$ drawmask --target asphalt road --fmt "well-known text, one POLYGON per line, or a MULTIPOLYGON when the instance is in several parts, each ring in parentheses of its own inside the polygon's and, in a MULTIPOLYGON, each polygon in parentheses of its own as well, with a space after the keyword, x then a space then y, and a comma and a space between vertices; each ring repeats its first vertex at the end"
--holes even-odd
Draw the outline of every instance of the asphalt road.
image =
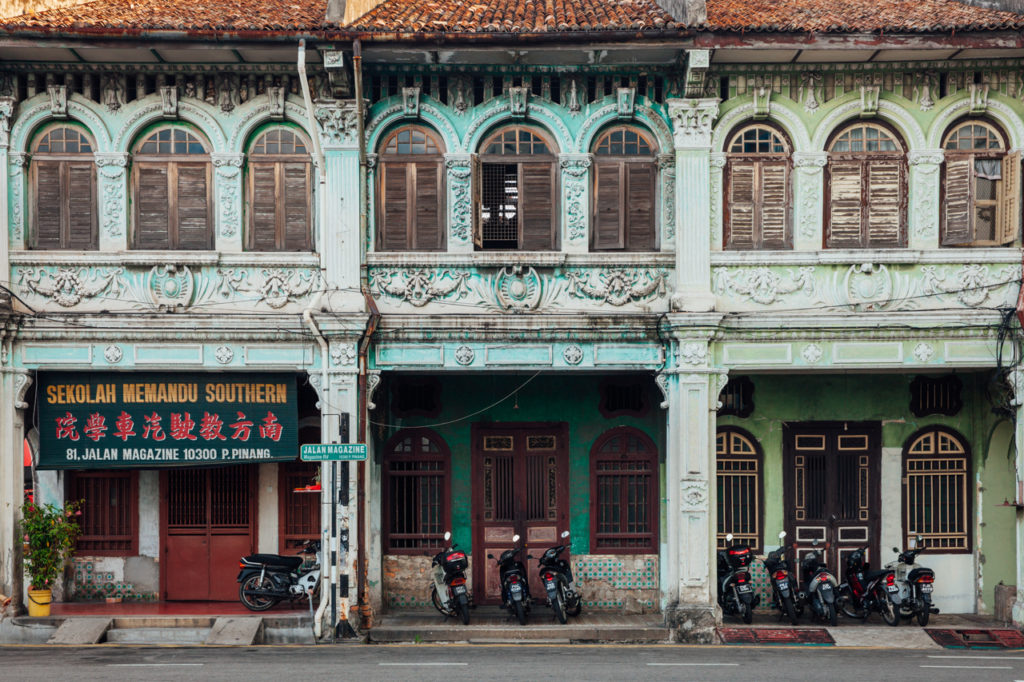
POLYGON ((639 646, 607 645, 515 645, 349 645, 309 647, 200 648, 101 646, 82 648, 8 646, 0 648, 0 680, 359 680, 581 680, 780 680, 849 680, 857 682, 876 680, 922 680, 1003 681, 1024 680, 1024 652, 1000 651, 925 651, 878 649, 841 649, 820 647, 693 647, 673 645, 639 646))

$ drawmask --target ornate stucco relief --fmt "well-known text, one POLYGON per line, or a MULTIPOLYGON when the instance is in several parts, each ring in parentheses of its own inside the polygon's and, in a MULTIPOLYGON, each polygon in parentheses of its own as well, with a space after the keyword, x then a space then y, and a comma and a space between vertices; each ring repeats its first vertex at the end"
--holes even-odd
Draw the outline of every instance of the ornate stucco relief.
POLYGON ((28 155, 20 152, 9 152, 8 157, 9 164, 8 175, 8 180, 10 187, 10 198, 11 202, 10 213, 10 231, 11 237, 15 244, 20 244, 25 236, 25 204, 26 196, 24 179, 28 155))
POLYGON ((668 275, 662 271, 638 268, 608 268, 596 270, 571 270, 566 273, 569 297, 587 299, 616 306, 666 295, 668 275))
POLYGON ((585 242, 589 231, 588 226, 589 211, 588 190, 590 184, 588 180, 591 163, 590 155, 563 155, 560 161, 564 199, 562 203, 564 208, 564 223, 566 230, 566 238, 571 243, 585 242))
POLYGON ((911 184, 910 191, 913 210, 911 212, 911 232, 915 238, 926 238, 930 239, 921 243, 922 247, 937 247, 939 218, 940 170, 944 157, 941 149, 931 151, 913 151, 907 154, 911 170, 911 184))
POLYGON ((242 232, 241 219, 241 171, 243 163, 243 155, 235 153, 211 154, 211 159, 216 171, 216 179, 218 206, 219 235, 223 237, 232 237, 242 232))
POLYGON ((369 281, 371 293, 377 298, 384 297, 411 304, 416 307, 422 307, 435 300, 451 298, 462 299, 468 295, 467 281, 472 273, 468 271, 461 271, 446 269, 438 271, 418 268, 406 269, 382 269, 371 270, 369 281))
POLYGON ((95 162, 98 169, 99 189, 101 197, 100 204, 101 213, 100 218, 101 234, 108 239, 116 239, 126 234, 128 221, 127 212, 127 193, 128 181, 126 171, 129 155, 125 153, 108 153, 95 153, 95 162))
POLYGON ((727 160, 725 153, 717 152, 711 154, 710 161, 710 216, 711 246, 712 250, 719 250, 723 242, 723 212, 722 208, 724 200, 723 192, 724 184, 724 170, 727 160))
MULTIPOLYGON (((662 250, 674 244, 675 240, 676 208, 676 177, 675 158, 674 154, 665 153, 658 156, 658 164, 660 175, 662 218, 662 231, 661 240, 662 250)), ((714 229, 714 213, 712 213, 712 229, 714 229)), ((712 189, 712 197, 717 196, 712 189)), ((714 171, 712 171, 712 180, 714 180, 714 171)))
POLYGON ((739 268, 719 268, 714 270, 714 291, 719 296, 727 296, 737 294, 756 304, 769 305, 781 301, 785 297, 796 292, 802 293, 805 297, 812 298, 816 296, 815 268, 806 265, 797 270, 789 269, 785 270, 785 276, 767 267, 739 268))
POLYGON ((471 180, 472 172, 471 159, 469 155, 447 155, 445 163, 448 177, 448 193, 450 225, 449 237, 452 242, 458 244, 466 244, 470 239, 472 230, 473 214, 471 187, 471 180))
POLYGON ((17 284, 22 291, 51 301, 64 308, 73 307, 84 301, 107 293, 113 298, 117 297, 126 285, 124 278, 124 268, 80 267, 60 267, 56 268, 27 268, 19 270, 17 284))

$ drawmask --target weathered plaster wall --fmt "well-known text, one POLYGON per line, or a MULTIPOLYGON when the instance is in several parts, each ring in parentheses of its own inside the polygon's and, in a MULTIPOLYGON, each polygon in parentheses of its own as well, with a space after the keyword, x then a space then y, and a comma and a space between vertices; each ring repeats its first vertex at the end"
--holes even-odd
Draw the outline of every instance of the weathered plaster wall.
POLYGON ((277 554, 280 548, 278 539, 279 523, 279 511, 277 490, 278 482, 278 465, 273 463, 263 463, 258 466, 258 491, 257 495, 258 515, 258 533, 257 552, 277 554))

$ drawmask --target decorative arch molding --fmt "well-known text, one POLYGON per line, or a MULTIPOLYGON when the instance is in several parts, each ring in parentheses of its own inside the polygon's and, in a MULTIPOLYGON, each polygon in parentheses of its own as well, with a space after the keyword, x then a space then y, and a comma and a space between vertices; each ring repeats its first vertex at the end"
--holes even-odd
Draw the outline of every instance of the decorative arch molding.
MULTIPOLYGON (((10 139, 10 150, 14 152, 29 152, 28 146, 34 133, 41 126, 50 122, 57 122, 69 119, 59 119, 52 116, 48 95, 38 95, 27 102, 35 100, 34 104, 22 107, 22 113, 12 128, 10 139)), ((89 131, 95 142, 97 152, 107 152, 112 150, 112 142, 110 133, 95 104, 77 94, 69 96, 68 107, 68 118, 84 125, 89 131)))
MULTIPOLYGON (((909 113, 907 108, 890 99, 880 98, 877 117, 895 127, 907 146, 907 151, 928 149, 924 132, 918 123, 909 113)), ((858 118, 861 109, 860 94, 851 93, 843 97, 849 99, 839 104, 822 119, 812 138, 812 147, 807 151, 825 151, 825 145, 831 135, 841 126, 850 121, 858 118)), ((898 98, 908 103, 908 99, 898 98)))
POLYGON ((368 151, 375 151, 385 135, 394 127, 402 123, 417 124, 425 124, 436 131, 443 141, 447 153, 461 153, 465 151, 454 124, 443 107, 435 106, 440 103, 431 98, 425 99, 419 104, 419 118, 410 118, 403 115, 404 108, 400 97, 392 97, 393 102, 374 116, 367 125, 366 139, 368 151))
POLYGON ((793 147, 792 152, 801 152, 812 151, 812 141, 801 118, 794 109, 797 104, 785 98, 772 99, 768 117, 761 121, 754 121, 754 106, 752 97, 748 97, 746 102, 732 109, 720 118, 716 124, 712 139, 712 152, 724 152, 728 137, 735 127, 744 122, 769 122, 778 125, 787 134, 793 147))
MULTIPOLYGON (((270 123, 281 123, 281 120, 270 118, 271 105, 266 98, 261 97, 248 102, 237 109, 243 116, 234 127, 227 145, 229 153, 245 153, 247 144, 256 130, 262 125, 270 123)), ((284 109, 284 122, 295 124, 300 128, 307 139, 311 139, 311 135, 306 126, 307 122, 305 107, 293 101, 286 101, 284 109)))
POLYGON ((618 117, 618 105, 614 102, 614 98, 609 98, 613 103, 602 106, 591 114, 583 123, 574 141, 575 151, 582 153, 588 153, 596 137, 605 126, 613 124, 624 125, 637 124, 649 130, 656 138, 659 148, 658 153, 671 153, 674 149, 674 139, 669 125, 659 113, 650 107, 638 104, 634 108, 634 117, 630 119, 622 119, 618 117))
POLYGON ((530 115, 526 118, 510 116, 510 105, 507 97, 493 99, 491 105, 470 125, 463 138, 464 144, 462 148, 472 153, 476 152, 486 136, 502 125, 515 125, 538 126, 559 146, 552 153, 571 153, 575 150, 571 133, 559 117, 545 106, 532 102, 528 104, 527 110, 530 115))
POLYGON ((197 126, 211 144, 210 153, 229 153, 227 138, 218 121, 218 109, 212 106, 194 99, 187 99, 179 101, 176 120, 164 118, 162 105, 159 95, 149 95, 143 99, 128 105, 126 109, 131 110, 115 138, 114 150, 128 152, 130 146, 144 128, 154 123, 163 122, 186 122, 197 126))
MULTIPOLYGON (((999 124, 1009 137, 1009 145, 1011 149, 1024 147, 1024 121, 1011 105, 1014 101, 998 93, 990 93, 985 114, 980 115, 989 117, 999 124)), ((970 117, 970 97, 965 95, 943 107, 933 119, 928 132, 927 149, 941 149, 942 138, 952 123, 958 119, 970 117)))

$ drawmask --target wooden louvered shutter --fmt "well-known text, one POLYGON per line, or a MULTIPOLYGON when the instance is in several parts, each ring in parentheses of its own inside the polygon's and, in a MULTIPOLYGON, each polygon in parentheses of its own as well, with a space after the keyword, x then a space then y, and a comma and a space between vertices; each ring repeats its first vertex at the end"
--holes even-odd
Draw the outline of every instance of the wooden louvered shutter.
POLYGON ((861 233, 862 175, 862 163, 854 161, 830 161, 829 175, 830 181, 828 247, 863 247, 861 233))
POLYGON ((1020 151, 1006 155, 1002 160, 1001 179, 997 186, 997 209, 996 242, 1000 244, 1006 244, 1014 242, 1017 238, 1020 215, 1021 211, 1019 197, 1021 191, 1020 180, 1021 156, 1020 151))
POLYGON ((729 162, 728 173, 729 186, 728 201, 727 248, 754 248, 753 232, 754 228, 757 167, 756 163, 738 160, 729 162))
POLYGON ((626 247, 630 250, 654 250, 656 241, 655 218, 655 166, 651 163, 624 163, 627 184, 626 197, 626 247))
POLYGON ((34 178, 34 219, 35 223, 34 236, 34 247, 42 249, 56 249, 62 247, 62 209, 64 201, 64 195, 62 191, 62 163, 53 161, 33 162, 34 178))
POLYGON ((973 241, 973 231, 971 227, 972 208, 973 160, 968 157, 946 160, 943 209, 944 229, 941 245, 956 245, 967 244, 973 241))
POLYGON ((415 196, 414 200, 415 228, 413 247, 418 250, 437 250, 441 248, 442 242, 442 236, 440 202, 440 175, 441 165, 435 162, 414 164, 415 178, 415 196))
POLYGON ((250 167, 251 198, 250 247, 255 250, 262 251, 274 250, 276 246, 276 164, 270 163, 252 163, 250 167))
POLYGON ((619 162, 606 162, 595 164, 595 212, 593 244, 596 250, 625 248, 625 242, 622 217, 620 208, 623 202, 622 191, 622 176, 623 164, 619 162))
POLYGON ((552 250, 554 241, 553 178, 553 164, 549 162, 542 163, 521 163, 521 180, 520 189, 519 208, 521 231, 521 250, 552 250))
POLYGON ((68 231, 64 247, 75 249, 91 249, 96 247, 96 219, 94 169, 93 163, 69 163, 65 163, 67 183, 68 211, 67 217, 68 231))
POLYGON ((876 247, 883 246, 894 247, 903 245, 901 236, 903 185, 903 163, 898 160, 871 160, 867 165, 868 190, 867 195, 868 210, 867 223, 868 233, 866 246, 876 247))
POLYGON ((380 224, 382 231, 380 242, 381 248, 385 250, 404 250, 409 248, 409 217, 408 212, 409 176, 409 164, 386 162, 381 166, 381 183, 382 191, 380 224))
POLYGON ((212 243, 210 225, 208 185, 207 179, 208 167, 206 163, 196 164, 176 163, 177 177, 176 213, 177 223, 177 249, 202 250, 212 248, 212 243))
POLYGON ((309 250, 311 246, 310 231, 311 221, 310 217, 311 193, 310 189, 311 167, 309 163, 283 163, 278 167, 282 177, 283 195, 279 210, 283 212, 283 241, 280 248, 290 251, 309 250))
POLYGON ((789 221, 788 180, 789 170, 787 162, 761 162, 760 167, 760 230, 761 236, 760 243, 755 245, 756 248, 771 249, 780 249, 789 247, 788 225, 789 221))
POLYGON ((139 163, 136 167, 137 186, 135 193, 136 214, 135 237, 135 247, 143 249, 170 249, 169 226, 169 216, 170 208, 168 186, 169 165, 165 164, 147 164, 139 163))

